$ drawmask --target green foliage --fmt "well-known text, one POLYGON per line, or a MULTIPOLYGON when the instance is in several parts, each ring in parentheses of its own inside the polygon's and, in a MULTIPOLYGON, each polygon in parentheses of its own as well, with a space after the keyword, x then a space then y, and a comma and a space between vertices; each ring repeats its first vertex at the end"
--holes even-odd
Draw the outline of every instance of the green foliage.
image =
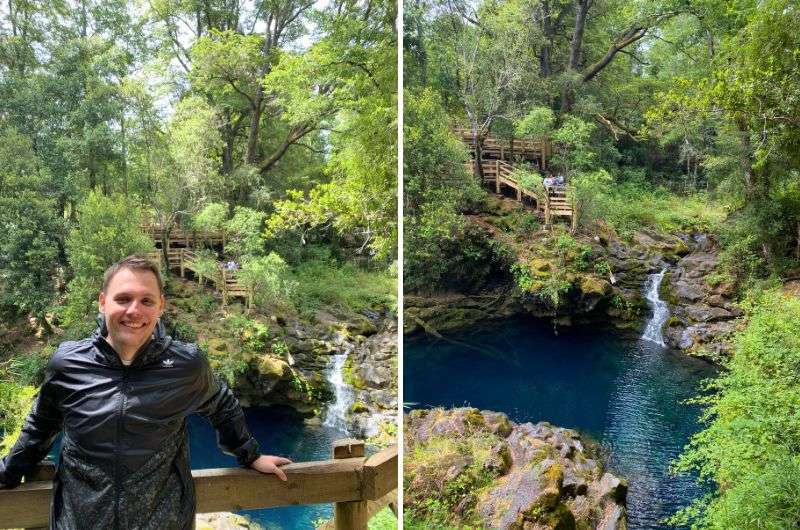
POLYGON ((531 109, 526 116, 517 123, 516 130, 517 137, 528 138, 549 137, 555 123, 555 114, 549 107, 536 107, 531 109))
POLYGON ((476 287, 484 281, 496 258, 490 246, 481 240, 481 235, 462 217, 462 212, 480 199, 483 194, 472 175, 462 166, 467 157, 463 144, 453 137, 440 99, 431 89, 418 93, 406 91, 404 133, 406 146, 404 196, 406 204, 404 283, 410 289, 429 288, 436 285, 446 286, 470 285, 476 287))
POLYGON ((725 529, 790 528, 797 522, 800 506, 798 494, 800 471, 800 375, 797 370, 800 360, 800 299, 776 292, 765 292, 750 300, 748 325, 735 339, 736 354, 727 363, 727 370, 708 385, 711 393, 695 400, 707 406, 703 416, 707 428, 693 436, 687 448, 676 464, 677 471, 697 470, 702 479, 715 483, 719 489, 707 502, 682 513, 682 518, 691 520, 694 528, 725 529))
POLYGON ((311 315, 322 306, 328 306, 358 312, 364 309, 396 309, 396 292, 397 280, 396 273, 386 269, 373 271, 367 271, 350 264, 338 265, 333 262, 310 261, 299 265, 294 272, 295 284, 294 305, 302 314, 311 315))
POLYGON ((0 380, 0 432, 4 433, 0 444, 0 454, 7 454, 17 439, 21 431, 24 420, 32 405, 37 389, 32 386, 27 386, 6 380, 0 380))
POLYGON ((198 280, 201 284, 205 278, 215 282, 221 280, 221 273, 220 266, 215 253, 210 250, 201 250, 196 252, 197 256, 193 263, 193 268, 198 276, 198 280))
POLYGON ((88 317, 93 317, 93 301, 96 300, 101 287, 104 272, 110 265, 131 254, 141 254, 149 252, 153 249, 152 240, 140 231, 139 227, 142 217, 140 210, 132 200, 120 195, 108 197, 96 192, 91 192, 80 206, 78 212, 78 226, 70 231, 66 241, 66 249, 70 265, 74 276, 68 286, 68 303, 63 314, 65 325, 69 327, 80 323, 88 317))
POLYGON ((245 257, 237 274, 237 280, 253 293, 254 301, 257 305, 262 306, 277 304, 286 304, 291 300, 297 287, 292 278, 288 267, 282 258, 274 252, 270 252, 268 255, 259 257, 245 257))
POLYGON ((380 511, 369 520, 368 525, 368 530, 397 530, 398 526, 398 520, 390 508, 386 507, 380 511))
POLYGON ((226 317, 223 324, 228 332, 234 335, 242 346, 244 350, 253 353, 263 353, 269 343, 271 334, 268 325, 243 315, 233 313, 226 317))
POLYGON ((574 172, 593 170, 598 161, 598 155, 592 142, 592 138, 596 131, 596 126, 575 116, 566 116, 561 126, 552 133, 552 140, 554 144, 554 153, 552 164, 563 169, 567 176, 571 177, 574 172))
POLYGON ((4 235, 0 240, 0 299, 3 303, 12 305, 22 312, 30 312, 40 317, 53 301, 56 294, 56 285, 53 280, 57 272, 60 239, 63 237, 64 223, 55 216, 53 202, 42 198, 31 192, 21 192, 12 198, 0 197, 0 229, 4 235))
POLYGON ((228 204, 211 202, 206 204, 203 208, 192 217, 191 224, 192 228, 196 230, 206 230, 210 231, 224 229, 228 211, 228 204))
POLYGON ((32 352, 14 356, 10 358, 7 365, 0 374, 3 379, 8 379, 18 384, 37 387, 43 383, 47 364, 54 350, 50 347, 46 347, 32 352))
POLYGON ((608 189, 606 193, 600 197, 591 209, 593 218, 601 219, 623 237, 630 237, 635 231, 643 229, 654 229, 660 232, 672 233, 677 232, 713 232, 719 228, 726 216, 725 207, 704 194, 684 195, 675 195, 662 188, 655 188, 647 184, 634 181, 618 183, 608 189))
POLYGON ((262 212, 249 208, 241 206, 237 206, 234 211, 234 215, 225 225, 228 235, 226 246, 226 251, 239 258, 246 256, 261 256, 264 252, 264 243, 261 237, 264 221, 267 215, 262 212))

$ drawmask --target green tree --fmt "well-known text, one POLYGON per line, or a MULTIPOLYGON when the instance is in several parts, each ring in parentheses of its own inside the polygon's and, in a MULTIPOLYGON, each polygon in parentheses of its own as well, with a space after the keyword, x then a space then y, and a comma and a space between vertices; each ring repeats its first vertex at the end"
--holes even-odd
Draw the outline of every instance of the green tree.
POLYGON ((153 251, 153 241, 141 231, 140 224, 143 218, 141 210, 134 201, 121 195, 107 196, 91 191, 78 210, 78 225, 69 232, 66 241, 67 254, 73 276, 68 285, 68 301, 64 313, 64 323, 67 327, 80 326, 93 318, 96 299, 101 287, 104 272, 112 264, 129 255, 136 254, 145 254, 153 251))
POLYGON ((59 244, 64 234, 64 223, 55 216, 55 209, 52 201, 42 198, 37 194, 29 191, 17 194, 14 198, 0 197, 0 228, 5 236, 0 241, 0 290, 3 302, 12 305, 22 312, 32 314, 45 323, 44 314, 54 300, 57 290, 59 244))

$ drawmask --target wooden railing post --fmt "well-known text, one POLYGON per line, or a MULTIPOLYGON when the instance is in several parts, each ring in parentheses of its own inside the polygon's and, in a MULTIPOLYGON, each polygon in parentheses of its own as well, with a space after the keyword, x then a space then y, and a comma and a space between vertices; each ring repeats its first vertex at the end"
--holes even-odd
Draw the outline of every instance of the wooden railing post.
MULTIPOLYGON (((361 500, 362 501, 340 502, 335 503, 334 518, 335 530, 367 530, 368 520, 368 505, 367 501, 361 500)), ((349 458, 364 457, 364 442, 359 440, 349 439, 334 441, 332 449, 332 455, 334 460, 349 458)))

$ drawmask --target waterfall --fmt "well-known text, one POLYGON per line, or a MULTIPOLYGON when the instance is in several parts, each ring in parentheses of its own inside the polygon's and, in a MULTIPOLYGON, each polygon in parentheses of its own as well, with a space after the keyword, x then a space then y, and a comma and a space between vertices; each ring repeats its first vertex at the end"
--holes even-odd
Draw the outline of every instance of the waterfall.
POLYGON ((334 401, 328 406, 323 423, 324 426, 335 428, 348 433, 348 425, 347 416, 354 401, 354 394, 353 390, 344 380, 344 368, 349 352, 345 351, 344 353, 332 355, 326 371, 326 377, 334 392, 334 401))
POLYGON ((657 273, 649 275, 645 288, 645 296, 650 306, 653 310, 653 314, 650 320, 647 324, 645 331, 641 338, 658 344, 662 346, 666 345, 663 338, 662 329, 669 316, 669 311, 668 304, 660 299, 659 294, 659 289, 663 279, 666 269, 664 269, 657 273))

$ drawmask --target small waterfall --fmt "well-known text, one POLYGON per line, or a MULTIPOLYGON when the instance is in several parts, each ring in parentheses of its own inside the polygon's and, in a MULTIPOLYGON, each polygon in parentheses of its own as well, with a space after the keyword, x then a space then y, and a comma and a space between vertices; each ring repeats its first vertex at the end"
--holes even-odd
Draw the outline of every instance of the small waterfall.
POLYGON ((335 428, 348 433, 348 426, 347 415, 354 401, 354 394, 353 390, 344 380, 344 368, 349 352, 345 351, 344 353, 332 355, 326 371, 326 378, 333 388, 334 394, 334 400, 326 410, 323 425, 329 427, 335 428))
POLYGON ((653 310, 653 314, 650 320, 647 324, 645 331, 641 338, 658 344, 662 346, 666 346, 662 333, 662 329, 669 316, 669 311, 668 304, 660 299, 659 294, 659 289, 664 277, 666 268, 657 273, 649 275, 645 288, 645 296, 650 306, 653 310))

